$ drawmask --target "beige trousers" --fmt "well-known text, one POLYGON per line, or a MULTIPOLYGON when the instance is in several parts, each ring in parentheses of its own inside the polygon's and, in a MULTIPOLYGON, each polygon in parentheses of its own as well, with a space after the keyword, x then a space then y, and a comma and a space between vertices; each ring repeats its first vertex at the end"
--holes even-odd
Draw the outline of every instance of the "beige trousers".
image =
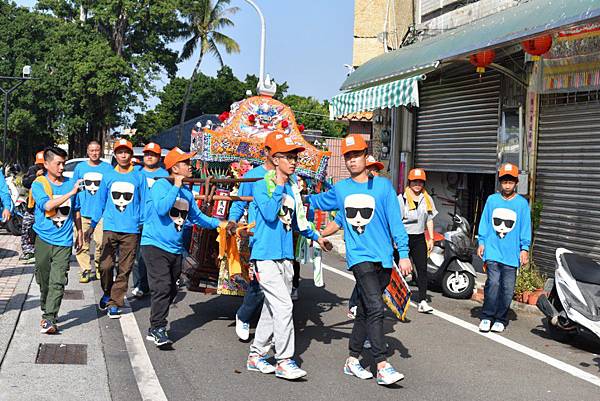
MULTIPOLYGON (((99 271, 100 261, 100 257, 102 249, 103 229, 102 219, 100 221, 94 230, 93 239, 95 246, 94 259, 96 271, 99 271)), ((82 247, 76 254, 76 258, 80 267, 80 271, 91 271, 90 259, 90 243, 84 242, 82 247)), ((82 229, 84 233, 90 228, 91 219, 83 216, 81 217, 82 225, 82 229)))

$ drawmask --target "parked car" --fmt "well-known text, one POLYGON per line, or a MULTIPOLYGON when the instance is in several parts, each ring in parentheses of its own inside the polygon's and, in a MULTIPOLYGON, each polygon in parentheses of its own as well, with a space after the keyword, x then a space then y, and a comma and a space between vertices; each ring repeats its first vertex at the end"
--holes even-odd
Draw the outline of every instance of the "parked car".
MULTIPOLYGON (((76 158, 74 159, 70 159, 65 162, 65 168, 64 166, 63 176, 68 178, 72 178, 76 167, 80 162, 86 161, 89 159, 87 158, 76 158)), ((111 162, 110 160, 105 158, 101 158, 102 161, 109 163, 111 162)))

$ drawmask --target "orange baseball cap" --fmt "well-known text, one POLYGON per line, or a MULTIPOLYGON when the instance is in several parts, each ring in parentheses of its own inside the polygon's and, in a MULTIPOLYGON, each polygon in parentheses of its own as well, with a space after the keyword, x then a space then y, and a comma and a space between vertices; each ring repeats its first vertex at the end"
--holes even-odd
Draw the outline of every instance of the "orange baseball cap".
POLYGON ((153 142, 149 142, 151 143, 146 144, 143 151, 146 152, 148 151, 151 152, 158 154, 160 157, 161 153, 161 146, 153 142))
POLYGON ((377 161, 372 155, 368 155, 366 159, 366 167, 375 167, 378 171, 383 170, 384 166, 382 162, 377 161))
POLYGON ((294 142, 292 138, 286 135, 282 135, 281 137, 277 136, 273 142, 271 148, 271 154, 280 153, 284 153, 294 151, 301 152, 305 150, 305 149, 301 144, 294 142))
POLYGON ((265 137, 264 146, 270 148, 268 149, 272 149, 273 146, 277 139, 282 138, 285 134, 281 131, 272 131, 265 137))
POLYGON ((408 180, 410 181, 415 180, 419 180, 426 181, 426 174, 424 170, 419 168, 411 169, 408 175, 408 180))
POLYGON ((177 162, 188 160, 195 156, 196 152, 187 153, 183 151, 179 148, 175 147, 168 152, 164 159, 164 164, 166 169, 168 170, 172 168, 177 162))
POLYGON ((514 165, 510 163, 505 163, 499 168, 498 172, 498 176, 500 177, 505 176, 507 175, 518 179, 519 175, 519 168, 514 165))
POLYGON ((44 157, 44 152, 43 150, 37 152, 35 158, 35 164, 39 164, 43 165, 45 160, 44 157))
POLYGON ((354 134, 350 134, 342 140, 342 154, 345 154, 349 152, 355 151, 359 151, 368 149, 368 146, 362 135, 354 134))
POLYGON ((120 148, 124 147, 128 149, 133 152, 133 146, 131 142, 125 139, 120 139, 116 141, 115 142, 113 146, 113 150, 116 151, 120 148))

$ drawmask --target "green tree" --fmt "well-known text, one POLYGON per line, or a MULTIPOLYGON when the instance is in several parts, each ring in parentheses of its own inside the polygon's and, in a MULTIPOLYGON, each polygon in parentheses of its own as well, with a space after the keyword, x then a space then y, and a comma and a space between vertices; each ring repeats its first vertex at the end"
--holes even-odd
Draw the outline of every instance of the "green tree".
POLYGON ((238 11, 238 7, 229 7, 230 0, 201 0, 190 2, 188 6, 183 7, 182 12, 186 21, 184 25, 184 36, 187 40, 184 45, 179 59, 183 61, 191 58, 198 49, 199 54, 184 96, 178 138, 178 143, 181 144, 185 119, 191 90, 205 54, 211 54, 219 60, 220 66, 224 65, 219 47, 224 47, 227 53, 239 53, 239 45, 234 39, 220 32, 223 28, 235 26, 233 22, 229 17, 238 11))
MULTIPOLYGON (((231 104, 244 98, 247 90, 255 92, 258 79, 255 75, 247 75, 244 81, 240 81, 233 73, 230 67, 224 65, 218 72, 216 77, 212 77, 199 73, 192 85, 189 99, 187 115, 190 119, 205 114, 218 114, 229 109, 231 104)), ((175 78, 170 81, 158 95, 160 102, 154 109, 141 113, 136 114, 133 126, 138 129, 138 135, 136 139, 139 143, 146 141, 155 134, 172 127, 180 122, 184 96, 191 80, 184 78, 175 78)), ((279 99, 283 98, 288 88, 287 82, 277 83, 277 93, 274 97, 279 99)))
POLYGON ((322 103, 311 97, 307 97, 296 95, 288 95, 282 99, 282 102, 289 106, 294 111, 297 121, 303 123, 306 129, 320 130, 326 135, 340 137, 345 135, 346 127, 344 123, 329 120, 329 105, 326 101, 322 103))

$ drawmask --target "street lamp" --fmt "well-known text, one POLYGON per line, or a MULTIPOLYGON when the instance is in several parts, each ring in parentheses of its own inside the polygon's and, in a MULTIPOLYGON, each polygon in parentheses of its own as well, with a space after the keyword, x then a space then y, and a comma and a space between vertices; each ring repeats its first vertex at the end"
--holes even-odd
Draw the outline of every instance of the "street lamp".
POLYGON ((8 107, 9 95, 24 83, 28 80, 34 79, 31 76, 31 66, 27 65, 22 68, 22 77, 10 77, 0 76, 0 81, 7 81, 11 82, 16 81, 18 82, 12 86, 7 90, 0 86, 0 90, 4 95, 4 129, 2 147, 2 161, 6 163, 6 142, 8 122, 8 107))
POLYGON ((259 69, 259 81, 257 86, 257 90, 259 94, 264 95, 273 96, 276 92, 277 87, 275 82, 271 80, 270 76, 268 74, 265 76, 264 68, 265 62, 266 34, 266 25, 264 16, 260 9, 254 1, 250 0, 246 0, 255 10, 260 18, 261 28, 260 60, 259 69))

